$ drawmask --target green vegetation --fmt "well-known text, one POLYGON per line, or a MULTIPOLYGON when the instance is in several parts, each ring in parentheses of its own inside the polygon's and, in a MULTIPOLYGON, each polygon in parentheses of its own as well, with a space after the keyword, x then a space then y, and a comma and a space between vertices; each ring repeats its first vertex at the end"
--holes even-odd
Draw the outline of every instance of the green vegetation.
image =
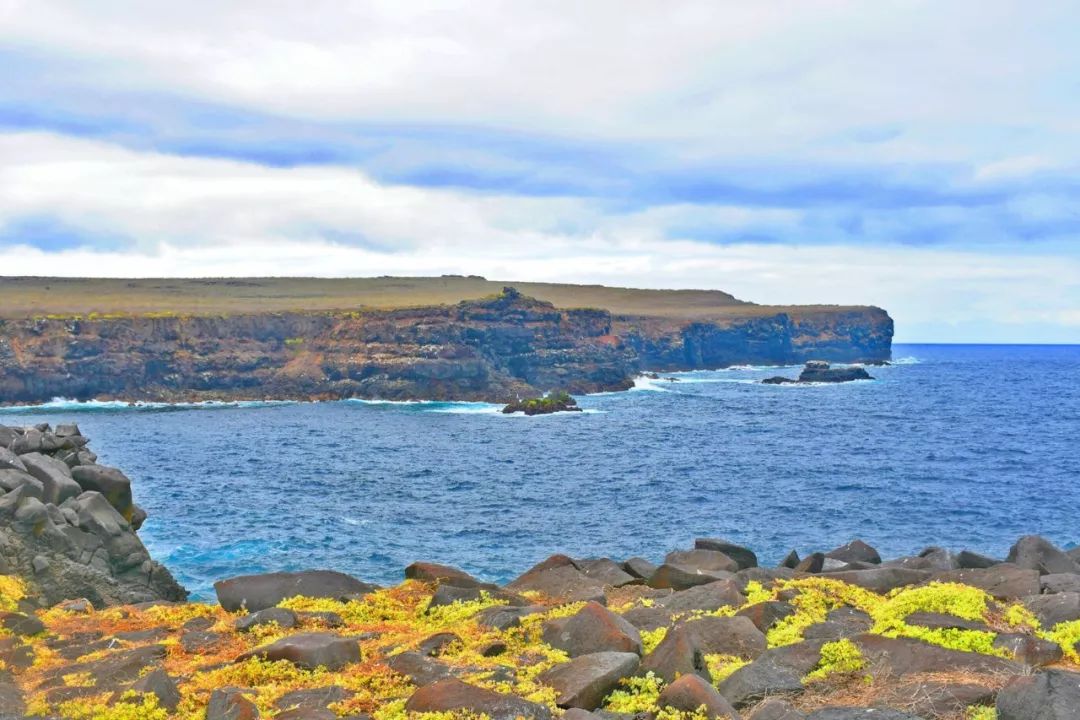
POLYGON ((565 391, 554 391, 543 397, 520 400, 509 403, 501 411, 506 414, 517 412, 522 412, 527 415, 548 414, 558 412, 567 412, 580 411, 574 398, 565 391))

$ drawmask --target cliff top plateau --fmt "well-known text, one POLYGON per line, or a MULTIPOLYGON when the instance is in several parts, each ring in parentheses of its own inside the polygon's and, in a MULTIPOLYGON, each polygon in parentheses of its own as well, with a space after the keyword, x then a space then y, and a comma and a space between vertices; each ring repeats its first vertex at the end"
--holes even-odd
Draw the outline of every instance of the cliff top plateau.
POLYGON ((14 319, 44 315, 153 314, 207 315, 398 308, 453 304, 496 294, 509 284, 524 294, 553 304, 558 308, 599 308, 616 315, 686 319, 752 318, 785 312, 791 314, 860 310, 865 306, 806 305, 794 306, 757 305, 716 290, 655 290, 586 285, 498 281, 475 276, 447 276, 437 277, 309 278, 104 279, 32 277, 0 277, 0 317, 14 319))

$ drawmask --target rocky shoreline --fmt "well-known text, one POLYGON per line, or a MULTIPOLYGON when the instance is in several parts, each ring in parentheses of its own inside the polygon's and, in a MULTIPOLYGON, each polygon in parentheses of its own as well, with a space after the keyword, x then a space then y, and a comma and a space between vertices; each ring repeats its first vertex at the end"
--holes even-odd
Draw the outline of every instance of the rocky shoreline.
POLYGON ((887 360, 891 355, 892 319, 879 308, 810 308, 776 312, 758 306, 720 307, 717 318, 681 318, 622 315, 598 308, 561 308, 506 287, 498 295, 446 305, 330 312, 299 312, 214 316, 186 316, 169 313, 105 316, 96 314, 0 318, 0 403, 34 404, 57 398, 160 402, 365 399, 505 402, 561 389, 575 394, 628 389, 639 372, 722 368, 739 364, 789 364, 817 358, 836 361, 887 360))
POLYGON ((1004 559, 933 547, 908 557, 886 559, 860 539, 830 550, 789 554, 778 567, 762 567, 752 549, 723 539, 702 538, 657 560, 550 556, 502 587, 445 565, 417 561, 403 570, 403 583, 386 589, 329 569, 226 578, 215 584, 216 604, 185 602, 183 589, 147 555, 135 532, 142 518, 123 473, 99 465, 77 427, 0 428, 3 493, 0 502, 0 719, 40 717, 70 720, 279 720, 510 718, 698 720, 1074 720, 1080 707, 1080 549, 1064 551, 1038 536, 1021 537, 1004 559))

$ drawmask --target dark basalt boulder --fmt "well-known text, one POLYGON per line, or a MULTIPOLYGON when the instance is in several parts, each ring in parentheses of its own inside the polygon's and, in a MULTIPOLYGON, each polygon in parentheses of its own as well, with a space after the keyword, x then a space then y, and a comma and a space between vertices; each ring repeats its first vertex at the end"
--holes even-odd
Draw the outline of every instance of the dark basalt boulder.
POLYGON ((595 601, 605 604, 604 587, 603 583, 589 577, 579 570, 572 560, 563 556, 554 556, 526 572, 507 585, 506 589, 514 592, 533 591, 539 592, 549 597, 567 602, 586 601, 595 601))
POLYGON ((736 562, 740 570, 759 566, 756 554, 750 549, 721 538, 699 538, 695 540, 695 549, 718 551, 736 562))
POLYGON ((1038 619, 1042 627, 1049 628, 1061 623, 1080 619, 1080 593, 1065 592, 1051 595, 1041 595, 1024 598, 1023 602, 1026 607, 1033 612, 1038 619))
POLYGON ((253 612, 273 607, 286 598, 298 596, 344 600, 360 597, 375 591, 378 587, 361 581, 343 573, 327 570, 310 570, 299 572, 280 572, 257 575, 240 576, 216 582, 214 586, 219 603, 224 609, 233 612, 243 609, 253 612))
POLYGON ((874 380, 864 368, 856 366, 841 368, 833 368, 825 361, 808 361, 797 379, 793 379, 781 376, 775 376, 762 380, 762 384, 796 384, 819 383, 839 383, 860 380, 874 380))
POLYGON ((407 567, 404 572, 404 578, 464 588, 478 587, 483 585, 483 583, 462 570, 449 566, 435 563, 421 562, 415 562, 407 567))
POLYGON ((695 587, 733 578, 733 573, 721 570, 708 570, 669 563, 664 563, 652 574, 647 583, 650 587, 658 589, 686 590, 695 587))
POLYGON ((982 589, 997 599, 1009 601, 1039 594, 1040 588, 1040 573, 1036 570, 1023 568, 1011 563, 1001 563, 987 568, 963 569, 936 573, 931 576, 931 581, 963 583, 982 589))
POLYGON ((803 677, 818 665, 824 640, 809 640, 796 644, 770 649, 751 663, 738 669, 722 682, 717 689, 738 710, 772 696, 795 696, 804 692, 803 677))
POLYGON ((1011 654, 1014 659, 1027 665, 1036 667, 1049 665, 1060 661, 1064 655, 1061 646, 1057 643, 1031 635, 1015 633, 1017 634, 998 634, 993 641, 993 647, 1005 650, 1011 654))
POLYGON ((453 673, 448 665, 421 652, 408 651, 391 656, 387 661, 388 666, 395 672, 408 678, 410 682, 418 687, 424 687, 453 677, 453 673))
POLYGON ((997 720, 1075 720, 1080 704, 1080 674, 1061 670, 1047 670, 1034 675, 1014 679, 999 692, 996 700, 997 720))
POLYGON ((1026 673, 1026 667, 1021 663, 994 656, 948 649, 909 638, 890 638, 878 635, 864 634, 851 639, 859 648, 868 665, 897 677, 911 674, 961 671, 1004 676, 1026 673))
POLYGON ((729 578, 692 587, 655 600, 653 604, 673 613, 680 613, 696 610, 711 612, 727 606, 741 606, 746 600, 746 596, 740 591, 737 581, 729 578))
POLYGON ((1036 570, 1041 575, 1056 573, 1068 573, 1073 574, 1080 573, 1080 566, 1067 554, 1042 537, 1036 536, 1027 536, 1020 538, 1012 547, 1006 560, 1020 567, 1036 570))
POLYGON ((746 617, 721 618, 717 617, 704 617, 681 624, 672 629, 652 652, 644 658, 641 667, 643 673, 652 672, 670 683, 683 674, 695 673, 710 681, 711 679, 704 660, 705 656, 714 654, 727 655, 749 660, 756 658, 766 651, 765 635, 746 617))
POLYGON ((639 656, 633 653, 601 652, 578 657, 545 671, 537 677, 540 682, 554 688, 557 694, 556 703, 559 707, 566 708, 574 707, 589 710, 599 707, 604 699, 618 684, 621 679, 633 675, 639 667, 639 656))
POLYGON ((127 520, 131 519, 133 512, 133 506, 131 482, 122 472, 115 468, 96 465, 79 465, 71 470, 73 478, 83 490, 100 492, 118 512, 127 520))
POLYGON ((258 720, 260 716, 257 706, 245 694, 243 690, 235 688, 223 688, 212 691, 206 711, 206 720, 258 720))
POLYGON ((730 704, 714 687, 697 675, 689 674, 681 677, 663 689, 657 700, 657 705, 661 708, 672 708, 679 711, 692 713, 702 708, 706 717, 718 720, 723 717, 729 720, 739 720, 739 715, 730 704))
POLYGON ((880 564, 882 560, 877 550, 860 539, 855 539, 844 545, 825 553, 825 557, 842 561, 848 563, 859 562, 863 562, 875 564, 880 564))
POLYGON ((805 715, 794 707, 790 702, 780 698, 769 698, 762 702, 754 708, 752 715, 749 716, 749 720, 805 720, 805 715))
POLYGON ((638 576, 632 575, 616 562, 608 558, 592 558, 575 561, 580 571, 588 577, 598 581, 606 586, 619 587, 630 584, 640 583, 638 576))
POLYGON ((446 679, 418 689, 406 702, 405 709, 407 713, 451 713, 455 711, 467 711, 471 713, 485 715, 492 720, 514 720, 518 718, 528 718, 532 720, 550 720, 551 712, 543 705, 527 701, 523 699, 470 685, 455 679, 446 679))
POLYGON ((1040 581, 1041 591, 1045 594, 1052 594, 1068 592, 1080 593, 1080 574, 1062 573, 1053 573, 1041 576, 1040 581))
POLYGON ((296 626, 298 622, 298 615, 293 611, 288 609, 274 607, 255 612, 235 621, 234 626, 237 631, 246 632, 256 627, 273 623, 282 629, 290 629, 296 626))
POLYGON ((598 603, 590 602, 572 617, 551 621, 545 625, 543 636, 545 642, 566 652, 571 657, 607 651, 642 654, 642 642, 639 631, 623 617, 617 615, 598 603))
POLYGON ((924 720, 922 717, 898 710, 887 708, 841 707, 825 708, 811 712, 807 717, 807 720, 924 720))
POLYGON ((335 671, 353 663, 359 662, 361 658, 359 644, 356 640, 329 633, 301 633, 284 638, 268 645, 251 650, 238 656, 237 663, 256 657, 269 661, 286 660, 303 669, 312 670, 324 666, 327 670, 335 671))

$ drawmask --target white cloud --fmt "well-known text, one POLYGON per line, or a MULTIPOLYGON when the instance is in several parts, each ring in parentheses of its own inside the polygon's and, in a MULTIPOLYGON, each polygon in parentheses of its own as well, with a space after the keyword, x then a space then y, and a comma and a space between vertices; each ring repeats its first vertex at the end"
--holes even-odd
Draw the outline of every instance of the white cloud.
POLYGON ((878 304, 895 316, 901 339, 950 339, 918 334, 943 322, 984 327, 1023 338, 1024 323, 1057 322, 1056 340, 1078 339, 1075 318, 1080 310, 1080 260, 1067 253, 979 252, 897 246, 857 247, 826 243, 814 246, 745 243, 726 245, 666 238, 669 222, 686 218, 734 233, 799 224, 798 211, 730 207, 708 208, 661 207, 645 212, 605 213, 581 199, 525 198, 381 185, 357 171, 333 167, 280 169, 236 162, 134 152, 99 143, 41 134, 0 134, 0 227, 28 216, 56 217, 78 231, 134 238, 134 246, 102 253, 79 247, 51 253, 24 246, 0 247, 0 273, 111 276, 297 275, 325 276, 483 274, 491 278, 613 284, 647 287, 720 288, 744 299, 774 304, 803 303, 878 304), (334 241, 342 237, 363 237, 360 243, 334 241))

